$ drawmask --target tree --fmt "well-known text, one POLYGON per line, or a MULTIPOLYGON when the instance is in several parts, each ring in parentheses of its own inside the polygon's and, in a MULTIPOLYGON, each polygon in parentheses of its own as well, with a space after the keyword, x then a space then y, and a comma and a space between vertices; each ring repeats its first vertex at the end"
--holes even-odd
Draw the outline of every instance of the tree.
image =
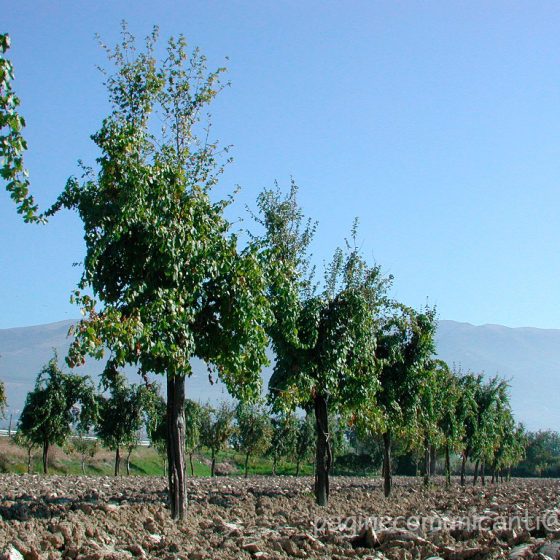
POLYGON ((95 430, 97 435, 106 447, 115 452, 114 476, 118 476, 120 471, 120 451, 123 447, 128 449, 127 466, 127 474, 129 474, 129 462, 131 451, 137 446, 139 438, 138 434, 142 427, 148 399, 147 393, 149 389, 143 386, 129 385, 124 374, 112 370, 108 376, 107 371, 103 379, 104 389, 109 391, 109 396, 99 396, 99 414, 95 430))
POLYGON ((290 458, 294 458, 295 452, 298 424, 298 420, 293 413, 281 413, 276 415, 271 418, 271 438, 270 445, 267 451, 267 455, 272 458, 272 474, 276 476, 278 463, 281 459, 290 458))
POLYGON ((229 200, 216 201, 209 196, 222 170, 222 152, 209 136, 209 130, 201 120, 209 104, 221 89, 222 68, 207 74, 205 57, 196 49, 189 55, 184 37, 169 40, 165 59, 160 63, 154 53, 157 29, 147 38, 144 51, 136 51, 135 40, 124 26, 121 45, 105 49, 116 70, 105 79, 112 110, 93 139, 100 151, 97 171, 85 167, 83 182, 71 178, 55 205, 46 213, 50 216, 62 208, 76 210, 84 225, 86 250, 83 275, 74 298, 86 314, 75 330, 76 338, 69 355, 69 364, 81 363, 87 354, 99 357, 109 348, 115 367, 136 364, 143 375, 151 372, 167 376, 167 444, 169 493, 172 519, 182 519, 186 512, 184 403, 186 378, 192 374, 191 358, 198 357, 212 366, 235 398, 251 399, 260 394, 260 369, 266 362, 267 338, 265 328, 271 318, 265 292, 265 279, 254 247, 250 244, 240 251, 237 238, 223 214, 229 200), (95 297, 104 305, 98 311, 95 297), (91 289, 95 298, 85 294, 91 289))
POLYGON ((24 448, 27 452, 27 473, 31 474, 33 470, 32 461, 32 453, 34 448, 38 446, 35 441, 26 435, 21 431, 17 431, 13 439, 14 443, 20 447, 24 448))
POLYGON ((217 453, 226 448, 235 431, 233 422, 235 414, 234 408, 228 402, 223 402, 215 409, 208 405, 204 406, 202 410, 201 421, 201 443, 211 451, 211 476, 215 476, 215 469, 217 453))
POLYGON ((158 454, 162 457, 163 463, 164 476, 167 476, 167 406, 165 401, 155 390, 151 393, 152 397, 149 401, 145 411, 146 421, 146 427, 151 446, 154 447, 158 454))
POLYGON ((305 418, 298 418, 297 425, 297 430, 294 456, 296 464, 296 476, 299 476, 302 463, 307 461, 311 458, 315 436, 315 428, 313 418, 311 414, 306 414, 305 418))
POLYGON ((194 474, 193 455, 200 445, 200 434, 202 415, 202 408, 200 404, 187 398, 185 404, 185 445, 188 456, 192 477, 194 474))
POLYGON ((14 68, 11 62, 5 56, 11 45, 10 37, 6 34, 0 34, 0 176, 6 183, 6 189, 17 206, 17 212, 22 215, 25 222, 41 222, 45 220, 37 215, 38 207, 29 191, 29 182, 28 173, 24 165, 23 156, 28 147, 22 133, 26 123, 23 117, 19 114, 18 109, 20 102, 12 87, 12 82, 14 78, 14 68))
POLYGON ((272 428, 268 413, 261 406, 254 404, 239 403, 235 411, 236 430, 234 434, 233 442, 236 449, 245 454, 244 469, 244 475, 246 479, 248 475, 248 467, 250 456, 257 454, 262 454, 269 448, 272 434, 272 428))
POLYGON ((261 240, 263 261, 268 264, 269 294, 275 320, 269 331, 276 358, 274 371, 269 384, 271 399, 277 407, 292 408, 298 405, 315 413, 317 435, 315 491, 316 500, 319 505, 327 505, 329 493, 329 475, 332 464, 332 452, 329 437, 328 415, 353 410, 371 400, 377 388, 375 348, 375 315, 388 283, 377 266, 370 267, 361 256, 356 243, 357 223, 352 230, 353 245, 348 242, 345 251, 338 249, 326 270, 322 290, 318 291, 314 285, 308 250, 315 228, 314 223, 305 220, 296 200, 297 188, 294 183, 286 197, 277 189, 263 191, 258 199, 259 213, 257 220, 266 230, 261 240))
POLYGON ((65 373, 61 371, 57 363, 57 354, 44 366, 37 378, 34 389, 27 396, 19 421, 18 431, 28 440, 42 447, 43 473, 48 474, 48 467, 49 449, 54 444, 62 446, 71 433, 71 425, 77 413, 80 428, 87 431, 96 419, 97 413, 97 406, 94 389, 89 377, 65 373))
POLYGON ((378 431, 382 434, 384 446, 383 473, 384 481, 384 493, 386 497, 390 496, 392 485, 392 468, 391 449, 393 436, 417 429, 415 415, 426 374, 426 364, 434 352, 434 337, 436 326, 435 309, 426 308, 424 312, 418 312, 400 304, 393 304, 386 315, 382 317, 377 334, 377 356, 380 360, 381 366, 379 373, 380 390, 368 408, 362 411, 362 421, 369 423, 372 431, 378 431), (410 426, 410 420, 414 420, 414 424, 410 426))
POLYGON ((93 459, 99 450, 99 441, 88 436, 87 433, 80 429, 78 429, 68 444, 68 451, 72 453, 76 453, 80 458, 81 471, 84 476, 86 473, 86 462, 88 458, 93 459))

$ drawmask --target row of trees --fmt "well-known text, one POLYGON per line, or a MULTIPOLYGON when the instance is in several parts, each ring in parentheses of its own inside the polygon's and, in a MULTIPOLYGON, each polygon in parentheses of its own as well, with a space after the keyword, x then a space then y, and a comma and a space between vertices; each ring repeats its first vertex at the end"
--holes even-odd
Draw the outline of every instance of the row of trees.
MULTIPOLYGON (((155 57, 156 28, 141 51, 124 25, 120 45, 105 48, 115 71, 106 73, 106 84, 112 109, 92 138, 100 152, 96 167, 83 167, 82 179, 71 178, 53 206, 41 215, 30 196, 22 156, 26 146, 21 136, 22 122, 10 82, 13 70, 3 57, 1 124, 8 132, 1 153, 7 188, 27 221, 45 222, 63 208, 77 212, 83 223, 86 250, 81 281, 73 296, 85 316, 76 328, 67 361, 70 366, 84 363, 87 355, 100 359, 108 352, 107 387, 111 395, 128 391, 109 373, 132 363, 144 377, 155 373, 166 377, 166 401, 159 403, 160 419, 151 421, 152 438, 165 448, 172 518, 184 518, 187 506, 185 476, 192 416, 185 417, 185 379, 192 375, 191 359, 198 356, 224 383, 232 396, 243 403, 239 419, 240 429, 255 411, 250 406, 261 394, 261 369, 267 362, 266 350, 271 345, 276 358, 269 387, 269 401, 283 423, 299 407, 315 417, 315 491, 317 504, 327 505, 333 456, 330 418, 336 416, 367 434, 380 434, 384 443, 385 495, 391 492, 391 448, 396 437, 422 443, 427 463, 431 448, 441 446, 497 470, 512 461, 516 430, 507 401, 506 384, 497 380, 486 384, 475 376, 453 376, 445 364, 434 358, 435 308, 416 311, 388 297, 393 278, 367 262, 358 248, 356 223, 345 247, 336 251, 321 280, 317 278, 310 251, 317 224, 306 218, 298 204, 295 183, 285 196, 279 189, 267 189, 259 195, 252 229, 244 245, 223 214, 232 199, 218 200, 213 190, 227 160, 226 151, 213 141, 204 118, 206 107, 222 88, 223 68, 207 73, 205 59, 197 49, 189 54, 184 37, 169 40, 164 60, 155 57)), ((92 412, 81 394, 79 421, 85 428, 92 412)), ((105 403, 108 416, 123 412, 105 403)), ((24 414, 20 427, 25 431, 27 419, 24 414)), ((3 53, 10 46, 3 38, 3 53)))

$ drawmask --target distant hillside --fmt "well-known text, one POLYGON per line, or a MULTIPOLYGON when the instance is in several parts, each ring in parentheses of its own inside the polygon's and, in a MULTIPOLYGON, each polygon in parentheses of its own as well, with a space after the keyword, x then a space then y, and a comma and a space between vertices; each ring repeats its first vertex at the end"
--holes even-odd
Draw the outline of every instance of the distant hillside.
MULTIPOLYGON (((517 418, 523 421, 529 429, 560 429, 560 412, 556 404, 556 398, 560 393, 560 330, 548 330, 533 328, 509 328, 497 325, 474 326, 466 323, 444 320, 439 323, 437 343, 439 357, 466 370, 483 371, 489 375, 499 374, 511 381, 512 402, 517 418)), ((52 354, 52 349, 56 348, 61 358, 65 357, 69 342, 66 336, 72 321, 64 321, 45 325, 0 330, 0 378, 6 383, 10 409, 15 412, 22 408, 26 393, 32 388, 37 373, 52 354)), ((219 383, 211 386, 204 363, 193 361, 194 376, 186 382, 188 396, 195 399, 217 401, 227 396, 224 386, 219 383)), ((90 359, 79 371, 97 376, 103 365, 90 359)), ((127 372, 131 380, 137 381, 138 377, 133 369, 127 372)), ((270 367, 263 372, 266 383, 270 375, 270 367)))

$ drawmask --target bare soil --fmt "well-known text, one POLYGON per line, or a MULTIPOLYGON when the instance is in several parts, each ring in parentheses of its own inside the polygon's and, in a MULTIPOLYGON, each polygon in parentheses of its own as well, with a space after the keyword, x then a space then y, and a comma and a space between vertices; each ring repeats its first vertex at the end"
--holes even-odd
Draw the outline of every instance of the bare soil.
POLYGON ((438 557, 447 559, 492 558, 560 558, 560 533, 556 515, 560 515, 560 482, 555 480, 515 480, 505 484, 446 488, 440 479, 427 489, 417 479, 396 479, 393 496, 383 499, 380 479, 332 478, 330 506, 322 509, 314 504, 310 478, 274 477, 189 479, 190 500, 188 520, 178 524, 172 522, 165 504, 167 483, 160 477, 111 477, 0 475, 0 552, 0 558, 53 559, 116 559, 133 558, 184 559, 241 559, 319 558, 323 559, 364 558, 404 559, 438 557))

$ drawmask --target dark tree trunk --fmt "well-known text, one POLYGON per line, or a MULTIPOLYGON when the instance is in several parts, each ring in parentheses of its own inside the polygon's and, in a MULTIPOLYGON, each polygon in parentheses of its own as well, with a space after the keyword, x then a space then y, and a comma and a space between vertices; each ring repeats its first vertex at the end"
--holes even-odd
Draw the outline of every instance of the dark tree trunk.
POLYGON ((485 462, 483 461, 482 460, 480 470, 480 474, 482 486, 485 486, 485 462))
POLYGON ((301 463, 300 459, 297 459, 296 464, 296 476, 299 476, 300 472, 300 463, 301 463))
POLYGON ((169 496, 172 520, 179 520, 185 517, 187 506, 185 467, 185 420, 184 416, 185 394, 185 377, 173 376, 167 378, 167 446, 169 496))
POLYGON ((30 447, 28 450, 28 457, 27 470, 28 474, 31 474, 32 470, 32 450, 30 447))
POLYGON ((446 484, 447 486, 451 486, 451 478, 450 457, 450 453, 449 446, 448 443, 445 447, 445 462, 446 480, 446 484))
POLYGON ((214 477, 215 475, 216 453, 215 455, 215 449, 212 449, 211 460, 211 477, 214 477))
POLYGON ((332 464, 332 457, 329 436, 328 418, 327 399, 321 395, 316 395, 314 401, 316 425, 316 448, 315 491, 316 503, 321 506, 327 506, 329 495, 329 474, 332 464))
POLYGON ((465 475, 466 463, 468 456, 467 452, 463 452, 462 459, 460 481, 461 486, 465 486, 465 475))
POLYGON ((506 480, 508 483, 511 479, 511 467, 508 467, 506 479, 506 480))
POLYGON ((385 497, 389 497, 392 487, 392 480, 391 439, 390 433, 387 432, 383 434, 384 449, 383 464, 384 488, 384 493, 385 497))
POLYGON ((475 464, 475 469, 473 479, 473 486, 475 486, 477 482, 478 478, 479 468, 480 461, 478 459, 475 464))
POLYGON ((49 444, 48 442, 44 442, 43 447, 42 459, 43 465, 43 470, 44 474, 48 474, 48 468, 49 448, 49 444))
POLYGON ((191 476, 195 477, 194 476, 194 471, 193 456, 193 452, 189 453, 189 461, 191 472, 191 476))
POLYGON ((114 472, 114 476, 118 476, 120 472, 120 449, 118 446, 116 449, 115 457, 114 472))
POLYGON ((248 478, 248 467, 250 453, 246 453, 244 465, 244 478, 248 478))
POLYGON ((425 450, 424 457, 424 485, 427 486, 429 485, 430 476, 431 458, 430 447, 429 443, 427 439, 425 439, 424 446, 425 450))

